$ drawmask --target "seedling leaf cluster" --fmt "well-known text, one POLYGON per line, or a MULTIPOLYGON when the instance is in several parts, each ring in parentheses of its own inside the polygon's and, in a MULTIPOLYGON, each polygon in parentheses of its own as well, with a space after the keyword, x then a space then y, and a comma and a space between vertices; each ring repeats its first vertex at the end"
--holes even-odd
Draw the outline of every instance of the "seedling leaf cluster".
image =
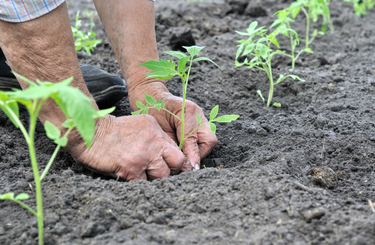
POLYGON ((76 25, 71 27, 74 39, 75 39, 75 43, 76 51, 80 51, 80 50, 84 49, 87 54, 91 55, 91 53, 97 45, 101 43, 103 39, 96 39, 96 34, 93 30, 94 24, 93 20, 90 16, 90 31, 86 33, 85 32, 80 30, 81 22, 82 22, 79 18, 79 16, 80 12, 78 11, 76 16, 76 20, 75 24, 76 25))
POLYGON ((185 140, 193 133, 203 126, 209 124, 210 128, 213 133, 216 133, 216 127, 215 122, 230 122, 237 119, 240 115, 229 115, 217 117, 219 107, 215 106, 210 113, 210 119, 208 122, 202 123, 203 121, 199 114, 196 114, 196 118, 199 126, 190 132, 185 136, 184 126, 185 118, 185 106, 187 90, 191 68, 194 62, 203 61, 207 61, 212 63, 219 68, 217 64, 207 57, 201 57, 195 58, 196 56, 204 47, 194 46, 189 46, 191 47, 184 46, 189 55, 179 51, 165 51, 164 53, 168 54, 178 59, 177 65, 171 60, 164 60, 164 59, 148 61, 140 65, 144 66, 153 71, 152 73, 145 73, 149 77, 164 80, 170 79, 176 76, 180 77, 182 82, 183 98, 181 116, 176 115, 167 109, 162 101, 156 99, 149 95, 145 94, 145 98, 146 104, 141 103, 140 101, 136 101, 136 105, 140 109, 132 113, 133 115, 142 114, 147 114, 149 110, 154 108, 158 110, 163 110, 169 113, 181 122, 181 134, 179 147, 182 148, 184 140, 185 140))
POLYGON ((103 117, 108 113, 114 110, 114 108, 98 111, 93 107, 93 101, 86 96, 77 88, 69 86, 73 78, 69 78, 59 83, 42 82, 38 80, 35 83, 20 75, 15 75, 29 84, 29 88, 22 91, 16 89, 10 92, 6 92, 0 91, 0 107, 16 127, 20 129, 25 139, 28 146, 31 163, 34 176, 37 208, 35 210, 21 200, 29 199, 29 195, 25 193, 18 194, 17 196, 12 192, 6 193, 0 196, 0 200, 10 200, 17 203, 27 209, 37 217, 38 222, 39 244, 44 244, 43 233, 43 211, 42 190, 41 183, 51 166, 60 148, 66 146, 68 142, 68 135, 75 127, 89 148, 93 140, 95 129, 95 118, 103 117), (65 130, 61 130, 49 121, 45 122, 44 126, 47 136, 54 141, 57 146, 44 170, 40 174, 35 150, 34 141, 34 136, 38 115, 44 103, 50 98, 53 99, 60 108, 67 119, 61 126, 65 130), (30 116, 28 132, 19 118, 19 110, 18 103, 25 106, 30 116))

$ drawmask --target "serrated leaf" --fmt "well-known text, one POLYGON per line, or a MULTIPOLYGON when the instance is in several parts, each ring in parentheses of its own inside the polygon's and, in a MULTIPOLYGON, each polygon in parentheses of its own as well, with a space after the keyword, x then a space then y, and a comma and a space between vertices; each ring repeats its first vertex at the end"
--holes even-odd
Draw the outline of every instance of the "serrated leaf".
POLYGON ((175 69, 175 64, 171 61, 173 60, 168 60, 160 59, 159 61, 155 60, 148 61, 139 65, 144 66, 149 69, 153 71, 153 73, 144 73, 149 77, 155 78, 163 80, 167 80, 177 75, 178 75, 178 73, 175 69))
POLYGON ((239 118, 239 115, 226 115, 218 117, 211 121, 223 123, 228 123, 233 121, 239 118))
POLYGON ((210 59, 206 57, 200 57, 195 59, 194 58, 193 62, 202 61, 208 61, 214 64, 215 65, 219 68, 221 67, 218 65, 210 59))
POLYGON ((200 116, 197 112, 196 117, 198 124, 201 124, 202 122, 202 121, 200 116))
POLYGON ((259 52, 261 56, 263 59, 267 59, 269 53, 267 52, 271 51, 273 51, 266 46, 266 45, 259 43, 258 43, 256 48, 259 52))
POLYGON ((66 137, 61 137, 61 138, 54 140, 54 143, 63 147, 64 147, 66 146, 68 142, 68 138, 66 137))
POLYGON ((61 131, 54 125, 49 121, 47 120, 44 125, 44 126, 46 133, 47 137, 53 140, 55 140, 59 138, 61 134, 61 131))
POLYGON ((241 54, 245 45, 244 44, 240 44, 239 46, 238 44, 238 48, 236 54, 236 58, 235 59, 237 63, 238 58, 241 54))
POLYGON ((141 114, 148 114, 149 108, 148 107, 142 111, 141 114))
POLYGON ((30 198, 28 194, 24 193, 21 193, 15 197, 15 199, 20 200, 25 200, 30 198))
POLYGON ((165 105, 163 101, 159 100, 158 103, 159 104, 163 107, 165 107, 165 105))
POLYGON ((260 96, 263 102, 265 102, 265 99, 262 94, 261 90, 257 90, 258 95, 260 96))
POLYGON ((211 121, 216 118, 217 115, 219 110, 219 105, 217 105, 211 110, 210 115, 210 121, 211 121))
POLYGON ((273 103, 273 105, 271 106, 277 107, 281 107, 281 103, 275 103, 277 102, 273 103))
POLYGON ((154 106, 156 110, 157 109, 159 112, 161 108, 161 105, 159 104, 157 104, 154 106))
POLYGON ((186 57, 188 56, 184 53, 179 51, 166 51, 162 52, 178 58, 181 59, 186 57))
POLYGON ((136 101, 136 104, 138 108, 143 109, 147 108, 148 107, 141 102, 140 101, 136 101))
POLYGON ((14 199, 14 193, 12 192, 8 192, 10 193, 6 193, 2 195, 0 195, 0 200, 10 200, 14 199))
POLYGON ((157 104, 157 100, 151 96, 146 94, 145 95, 145 99, 146 103, 150 104, 148 105, 153 105, 157 104))
POLYGON ((216 132, 216 125, 214 123, 210 122, 209 123, 209 124, 211 132, 215 134, 216 132))
POLYGON ((202 46, 204 47, 196 46, 181 46, 187 50, 187 51, 192 57, 196 55, 204 48, 206 47, 202 46))

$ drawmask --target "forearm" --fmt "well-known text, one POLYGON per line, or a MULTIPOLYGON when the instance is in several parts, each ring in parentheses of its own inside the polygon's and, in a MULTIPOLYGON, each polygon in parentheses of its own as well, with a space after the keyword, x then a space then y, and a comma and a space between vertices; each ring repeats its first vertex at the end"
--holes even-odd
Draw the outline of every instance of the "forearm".
MULTIPOLYGON (((22 75, 33 81, 37 79, 43 81, 58 82, 72 76, 75 78, 72 85, 78 88, 88 96, 91 96, 86 87, 82 77, 75 50, 66 4, 63 4, 51 12, 39 18, 30 21, 19 23, 11 23, 0 21, 0 45, 13 71, 22 75)), ((38 116, 43 123, 47 120, 58 126, 65 121, 65 117, 63 113, 53 101, 47 101, 38 116)), ((21 86, 25 89, 28 84, 19 79, 21 86)))
POLYGON ((95 5, 110 41, 113 49, 116 55, 121 69, 129 90, 129 96, 132 96, 133 91, 146 84, 153 84, 158 88, 163 89, 167 92, 164 81, 153 79, 146 79, 145 73, 150 71, 146 68, 138 64, 151 60, 155 60, 159 59, 157 48, 155 32, 154 2, 148 0, 114 0, 108 1, 94 0, 95 5))

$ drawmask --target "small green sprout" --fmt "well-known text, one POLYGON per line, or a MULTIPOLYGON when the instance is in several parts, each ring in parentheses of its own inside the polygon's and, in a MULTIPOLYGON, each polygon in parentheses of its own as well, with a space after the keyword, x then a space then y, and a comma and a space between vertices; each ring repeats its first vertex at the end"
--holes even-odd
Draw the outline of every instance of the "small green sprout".
POLYGON ((176 66, 172 60, 166 60, 162 59, 149 61, 140 65, 144 66, 153 71, 152 73, 146 73, 147 77, 165 80, 178 76, 181 78, 183 87, 183 101, 182 103, 181 118, 165 108, 165 104, 160 100, 158 101, 151 96, 145 94, 145 100, 147 104, 145 105, 139 101, 136 101, 136 105, 140 109, 132 113, 134 115, 143 114, 147 114, 150 109, 154 108, 158 110, 163 110, 169 113, 181 122, 181 134, 179 147, 182 149, 183 143, 189 136, 204 125, 209 124, 210 128, 213 133, 216 133, 216 127, 215 122, 224 123, 230 122, 237 119, 240 115, 228 115, 217 117, 219 108, 218 105, 213 108, 210 113, 210 118, 208 122, 202 123, 202 120, 198 113, 195 118, 200 125, 192 131, 185 137, 184 129, 185 115, 185 106, 188 82, 192 64, 199 61, 208 61, 219 67, 217 64, 207 57, 203 57, 193 58, 205 47, 194 46, 189 47, 183 47, 188 51, 189 55, 179 51, 164 51, 168 54, 179 59, 176 71, 176 66), (188 67, 186 68, 187 63, 188 67))
MULTIPOLYGON (((274 85, 276 85, 284 80, 289 77, 304 82, 304 80, 295 75, 280 75, 276 82, 274 82, 271 63, 273 56, 277 54, 284 54, 284 51, 281 51, 276 35, 277 36, 279 33, 278 29, 267 35, 267 30, 263 27, 256 28, 259 22, 253 21, 249 26, 245 32, 235 31, 240 35, 244 36, 248 36, 248 39, 236 41, 239 43, 238 48, 236 55, 236 59, 235 64, 236 68, 245 65, 249 68, 255 68, 264 71, 267 75, 270 83, 270 87, 269 92, 267 103, 267 107, 271 106, 272 99, 273 97, 274 85), (249 55, 253 56, 250 60, 246 57, 243 62, 238 61, 240 56, 247 56, 249 55), (278 48, 274 51, 271 47, 272 44, 278 48)), ((265 100, 260 90, 257 91, 264 103, 265 100)), ((272 106, 280 107, 282 105, 279 103, 273 103, 272 106)))
POLYGON ((42 82, 38 80, 35 83, 22 76, 15 74, 19 78, 23 80, 29 84, 29 88, 22 91, 16 89, 10 92, 6 92, 0 91, 0 107, 13 123, 16 127, 20 129, 24 137, 29 148, 29 154, 34 175, 37 208, 36 211, 21 201, 29 198, 29 194, 23 193, 16 196, 13 192, 6 193, 0 196, 0 200, 10 200, 19 204, 28 210, 37 217, 38 222, 39 242, 40 245, 44 244, 43 231, 44 226, 43 219, 43 211, 42 190, 41 183, 51 166, 60 148, 66 146, 68 142, 67 136, 75 127, 89 148, 94 138, 95 126, 95 118, 103 117, 108 113, 112 112, 114 108, 98 111, 93 107, 92 100, 83 94, 79 89, 68 86, 74 78, 70 78, 58 83, 42 82), (65 128, 63 132, 49 121, 45 122, 44 126, 47 136, 54 141, 57 146, 45 168, 40 175, 34 144, 34 136, 36 125, 38 115, 45 101, 51 97, 62 110, 67 119, 61 126, 65 128), (28 111, 30 116, 29 125, 29 132, 25 127, 19 119, 19 110, 18 103, 24 105, 28 111))
POLYGON ((343 1, 353 3, 353 7, 356 15, 360 17, 363 15, 367 15, 368 14, 367 10, 372 9, 375 5, 375 0, 345 0, 343 1))
POLYGON ((274 14, 278 17, 271 26, 271 28, 277 27, 277 31, 282 34, 290 38, 291 50, 291 54, 282 53, 292 59, 292 67, 294 70, 295 62, 303 52, 313 53, 313 51, 309 46, 318 34, 322 35, 326 32, 327 26, 333 33, 333 26, 330 17, 329 4, 329 0, 297 0, 291 4, 288 8, 278 11, 274 14), (306 20, 306 32, 304 41, 306 46, 298 52, 296 56, 295 52, 296 48, 301 41, 298 34, 291 27, 291 23, 294 22, 301 10, 305 14, 306 20), (314 29, 313 33, 312 33, 310 37, 310 22, 311 20, 315 22, 318 20, 319 16, 321 16, 323 20, 321 31, 314 29))
POLYGON ((77 51, 84 49, 87 54, 91 55, 91 53, 97 45, 101 43, 103 39, 95 39, 96 35, 96 34, 93 30, 94 24, 93 20, 90 15, 90 31, 86 33, 82 31, 78 30, 81 24, 81 20, 79 18, 79 12, 78 10, 76 17, 76 22, 74 28, 73 26, 71 27, 74 39, 75 39, 75 46, 77 51))

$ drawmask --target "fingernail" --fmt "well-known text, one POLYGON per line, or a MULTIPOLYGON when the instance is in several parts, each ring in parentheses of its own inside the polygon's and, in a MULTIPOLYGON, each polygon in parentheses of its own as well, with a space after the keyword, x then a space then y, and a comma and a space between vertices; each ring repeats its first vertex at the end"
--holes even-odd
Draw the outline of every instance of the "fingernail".
POLYGON ((199 164, 195 164, 195 170, 199 170, 200 168, 199 164))

